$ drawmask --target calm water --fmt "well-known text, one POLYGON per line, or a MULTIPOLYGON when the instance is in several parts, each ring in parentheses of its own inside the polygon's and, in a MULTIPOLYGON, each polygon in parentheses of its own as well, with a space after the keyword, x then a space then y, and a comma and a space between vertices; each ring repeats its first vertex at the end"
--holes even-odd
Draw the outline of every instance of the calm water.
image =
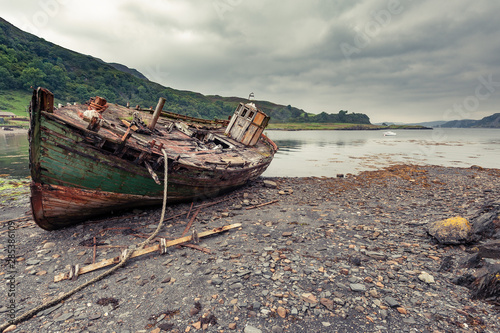
POLYGON ((28 143, 27 132, 14 134, 0 129, 0 174, 6 174, 16 178, 21 178, 29 176, 29 160, 28 153, 29 147, 28 143))
MULTIPOLYGON (((264 176, 281 176, 294 177, 317 176, 335 176, 339 173, 358 173, 365 170, 374 170, 397 163, 433 164, 446 166, 467 167, 477 165, 488 168, 500 168, 500 129, 436 129, 432 130, 394 130, 397 135, 384 137, 382 131, 267 131, 267 135, 276 142, 280 149, 264 176)), ((0 174, 8 174, 14 177, 25 177, 29 175, 28 164, 28 145, 26 133, 12 134, 0 130, 0 174)))
POLYGON ((432 130, 395 130, 396 136, 384 136, 382 131, 297 131, 293 132, 267 130, 266 134, 277 144, 280 149, 264 176, 296 176, 300 177, 311 176, 336 176, 336 174, 357 173, 367 170, 375 170, 396 163, 430 164, 459 167, 468 167, 475 165, 490 168, 500 168, 500 129, 436 129, 432 130))

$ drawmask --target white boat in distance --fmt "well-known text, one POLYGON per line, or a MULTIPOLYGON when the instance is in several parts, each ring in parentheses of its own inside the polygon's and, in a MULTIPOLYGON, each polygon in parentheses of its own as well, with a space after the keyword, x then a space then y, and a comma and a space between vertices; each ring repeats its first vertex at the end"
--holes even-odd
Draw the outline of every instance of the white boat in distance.
POLYGON ((391 131, 386 131, 388 132, 384 132, 384 136, 396 136, 396 133, 391 131))

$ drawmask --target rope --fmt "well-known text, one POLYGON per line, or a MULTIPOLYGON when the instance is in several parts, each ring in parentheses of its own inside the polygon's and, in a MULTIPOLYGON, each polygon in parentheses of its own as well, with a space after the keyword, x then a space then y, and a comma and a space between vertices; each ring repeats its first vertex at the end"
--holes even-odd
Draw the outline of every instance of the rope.
MULTIPOLYGON (((36 307, 20 316, 15 318, 11 321, 5 323, 0 326, 0 331, 2 332, 11 325, 15 325, 29 319, 41 311, 55 305, 68 298, 79 291, 111 274, 125 265, 132 255, 134 251, 132 250, 124 250, 127 252, 122 256, 122 260, 115 266, 99 275, 64 294, 50 301, 44 303, 36 307)), ((138 245, 138 249, 142 249, 146 245, 158 234, 163 224, 166 210, 167 196, 168 172, 168 160, 166 151, 162 148, 162 152, 164 156, 164 190, 163 203, 160 221, 155 231, 144 241, 138 245)))

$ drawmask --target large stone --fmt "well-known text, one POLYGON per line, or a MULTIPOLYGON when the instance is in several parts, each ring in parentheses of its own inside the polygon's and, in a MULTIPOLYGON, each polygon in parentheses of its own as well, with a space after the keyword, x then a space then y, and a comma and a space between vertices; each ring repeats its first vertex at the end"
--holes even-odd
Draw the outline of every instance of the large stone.
POLYGON ((273 181, 269 180, 264 180, 263 182, 265 187, 273 188, 277 188, 277 183, 273 181))
POLYGON ((494 221, 495 221, 498 215, 498 211, 490 211, 479 216, 472 221, 474 235, 475 234, 479 236, 490 237, 495 233, 495 225, 494 221))
POLYGON ((435 283, 434 277, 426 272, 422 271, 418 277, 419 279, 420 280, 424 282, 429 284, 434 283, 435 283))
POLYGON ((493 302, 500 302, 500 264, 485 267, 474 274, 476 278, 474 282, 470 285, 472 297, 474 299, 486 299, 493 302))
POLYGON ((471 225, 468 220, 459 216, 454 217, 430 223, 428 229, 428 233, 436 239, 439 243, 444 244, 461 244, 471 242, 473 233, 471 225))

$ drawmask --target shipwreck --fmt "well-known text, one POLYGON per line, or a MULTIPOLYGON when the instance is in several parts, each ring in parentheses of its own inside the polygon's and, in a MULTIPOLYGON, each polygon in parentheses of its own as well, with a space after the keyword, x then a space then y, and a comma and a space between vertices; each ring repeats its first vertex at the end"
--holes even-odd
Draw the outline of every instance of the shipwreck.
POLYGON ((270 164, 278 148, 263 132, 270 118, 252 103, 240 103, 230 121, 214 121, 194 118, 162 111, 165 99, 161 98, 154 112, 109 103, 101 97, 95 97, 85 104, 54 107, 54 95, 43 87, 34 90, 30 108, 30 128, 29 132, 31 184, 31 207, 35 222, 43 229, 52 230, 72 225, 100 215, 120 210, 162 204, 166 167, 168 203, 196 200, 213 197, 241 186, 247 182, 260 176, 270 164))

